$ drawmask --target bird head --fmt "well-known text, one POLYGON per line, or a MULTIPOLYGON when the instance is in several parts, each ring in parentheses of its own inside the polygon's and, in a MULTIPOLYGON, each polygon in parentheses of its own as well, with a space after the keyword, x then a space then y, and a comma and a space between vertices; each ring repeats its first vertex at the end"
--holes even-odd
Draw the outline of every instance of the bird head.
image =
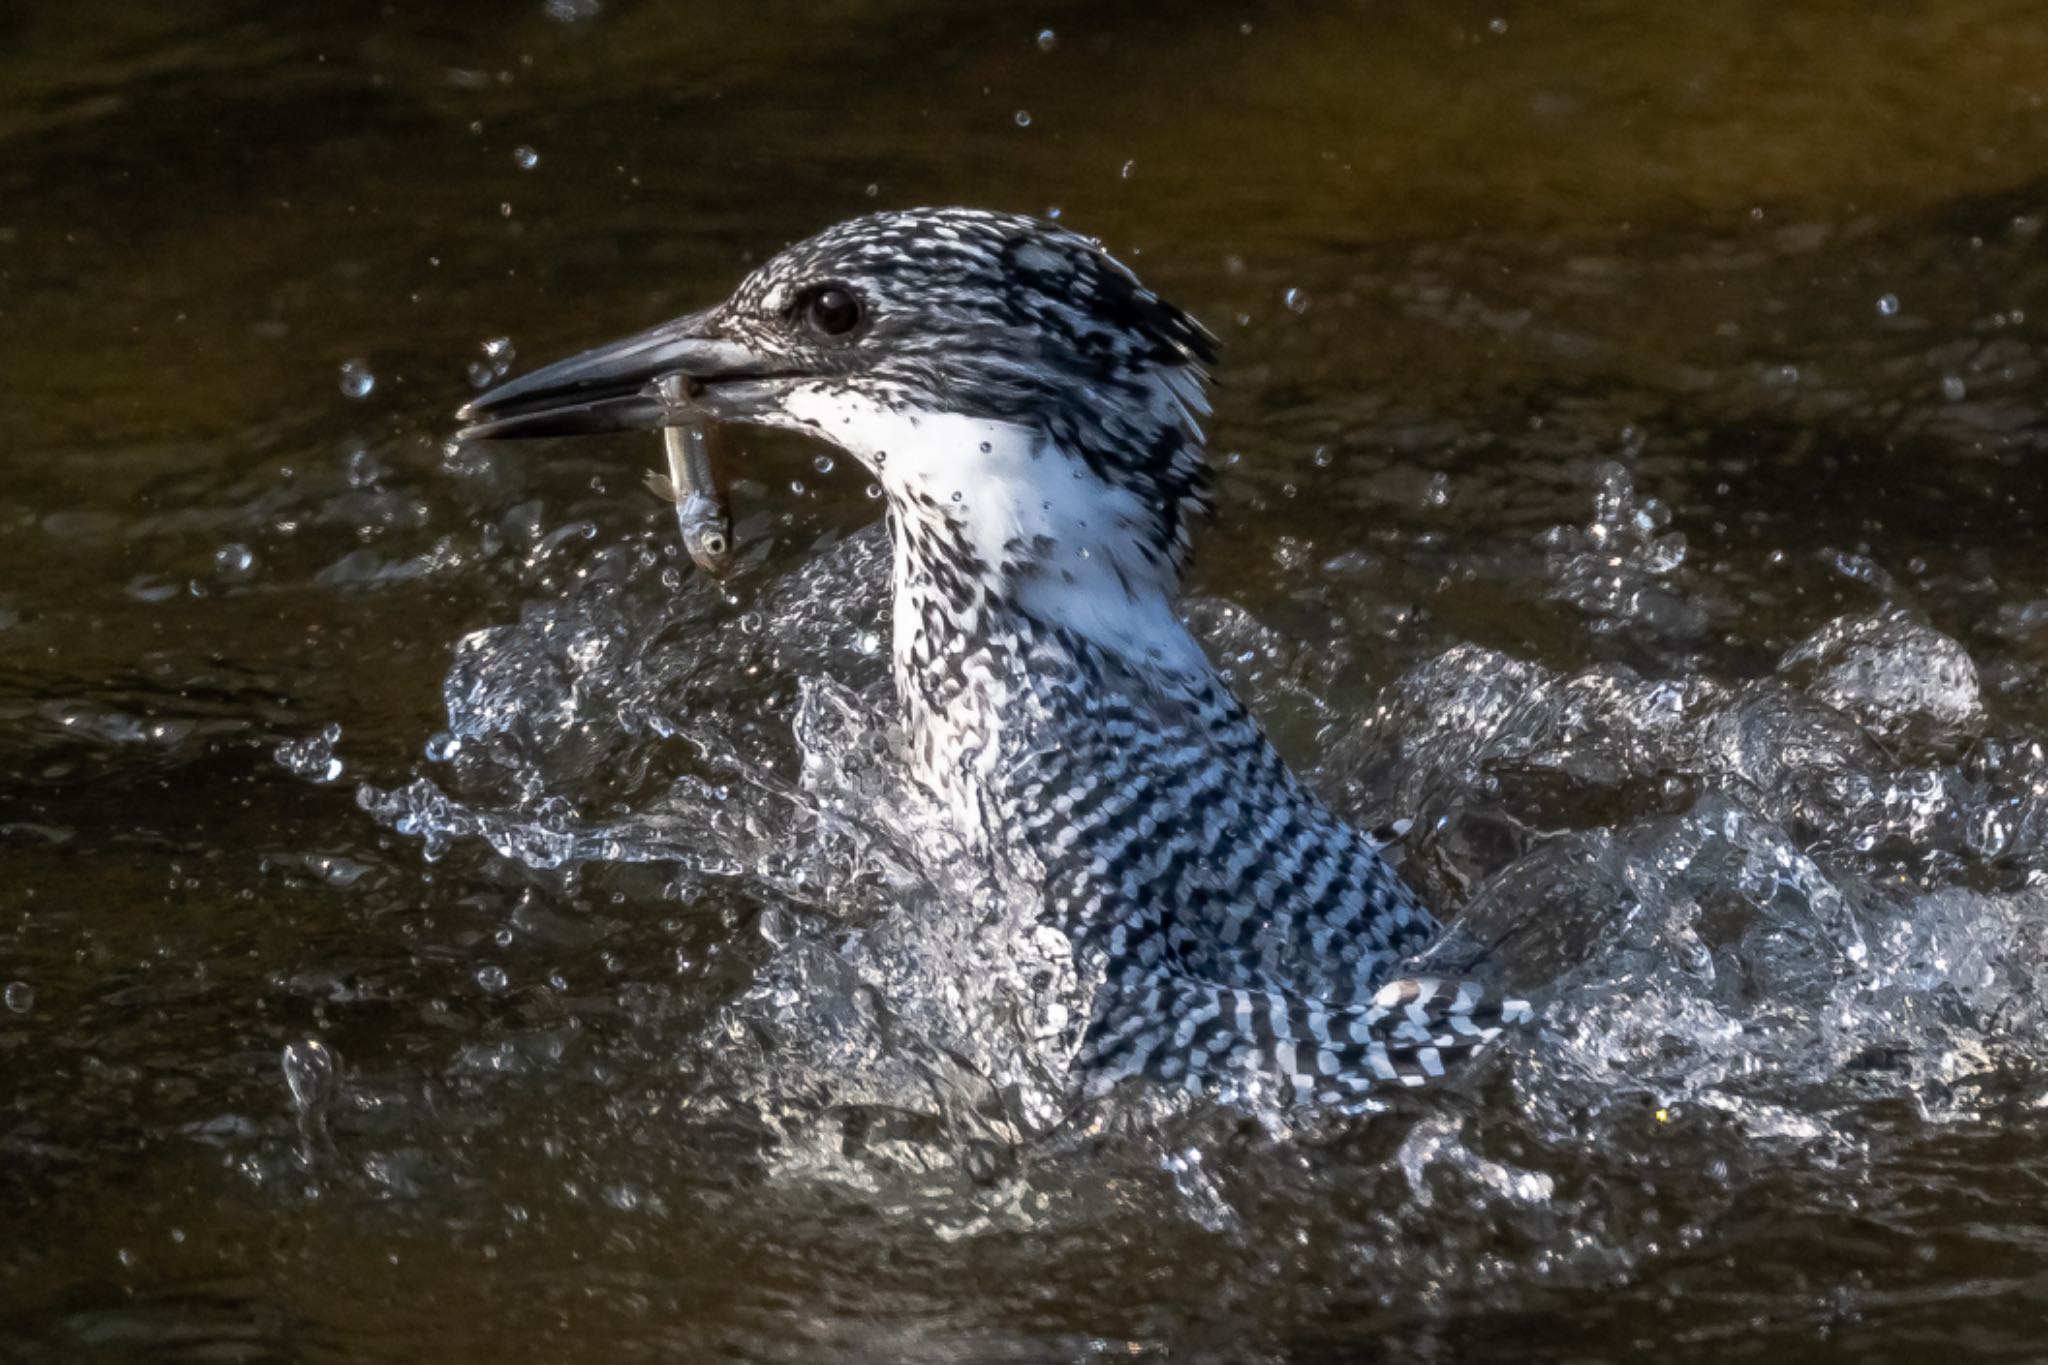
POLYGON ((882 486, 900 529, 907 524, 949 536, 981 565, 1029 578, 1061 573, 1074 582, 1077 556, 1134 592, 1149 581, 1176 586, 1192 515, 1208 506, 1201 424, 1215 339, 1189 316, 1158 298, 1094 241, 1039 219, 964 209, 920 209, 858 217, 783 250, 746 277, 724 303, 535 371, 481 395, 462 410, 464 439, 554 436, 718 421, 794 429, 837 445, 862 462, 882 486))

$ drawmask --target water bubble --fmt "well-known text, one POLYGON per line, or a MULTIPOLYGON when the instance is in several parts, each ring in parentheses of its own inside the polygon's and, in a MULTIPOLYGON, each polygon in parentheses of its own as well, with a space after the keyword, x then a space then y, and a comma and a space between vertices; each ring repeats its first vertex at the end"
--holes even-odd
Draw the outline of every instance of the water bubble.
POLYGON ((1306 291, 1291 286, 1283 293, 1283 303, 1292 312, 1298 315, 1306 313, 1310 306, 1310 299, 1306 291))
POLYGON ((214 554, 214 563, 217 572, 228 578, 241 578, 249 574, 255 566, 255 556, 247 546, 240 543, 229 543, 217 548, 214 554))
POLYGON ((35 992, 27 982, 17 980, 8 983, 0 993, 0 1002, 4 1002, 6 1009, 17 1014, 28 1014, 34 1006, 35 992))
POLYGON ((1036 45, 1041 52, 1052 52, 1057 44, 1057 36, 1054 30, 1049 27, 1038 32, 1036 39, 1036 45))
POLYGON ((1940 390, 1944 398, 1952 402, 1962 401, 1967 395, 1967 385, 1961 377, 1954 375, 1947 375, 1940 382, 1940 390))
POLYGON ((533 170, 538 164, 540 158, 538 152, 530 146, 522 145, 515 149, 513 156, 516 165, 523 170, 533 170))
POLYGON ((475 978, 479 986, 487 992, 495 993, 502 992, 509 984, 509 975, 503 967, 491 965, 478 969, 475 978))
POLYGON ((339 376, 340 390, 346 397, 359 400, 368 397, 375 388, 376 381, 366 362, 359 358, 353 358, 340 365, 339 376))
POLYGON ((829 454, 821 453, 814 457, 813 466, 816 471, 821 474, 829 474, 835 469, 835 462, 829 454))
POLYGON ((1018 109, 1013 116, 1016 125, 1021 128, 1029 127, 1032 121, 1032 117, 1028 110, 1018 109))
POLYGON ((1895 317, 1899 311, 1900 304, 1896 294, 1888 292, 1879 297, 1876 306, 1878 313, 1884 317, 1895 317))
POLYGON ((871 500, 880 499, 883 495, 883 489, 878 483, 870 481, 866 486, 865 491, 866 497, 871 500))

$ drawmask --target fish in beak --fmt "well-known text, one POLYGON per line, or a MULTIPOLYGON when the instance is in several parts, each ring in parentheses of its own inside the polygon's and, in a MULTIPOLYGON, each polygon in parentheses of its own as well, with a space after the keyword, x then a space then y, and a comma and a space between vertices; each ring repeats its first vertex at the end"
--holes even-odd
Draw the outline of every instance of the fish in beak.
POLYGON ((544 367, 480 395, 460 410, 459 440, 512 439, 662 429, 669 475, 649 479, 659 496, 674 503, 684 547, 698 567, 719 577, 730 570, 733 548, 726 479, 710 429, 714 423, 743 417, 775 375, 749 347, 711 334, 710 313, 699 313, 544 367))

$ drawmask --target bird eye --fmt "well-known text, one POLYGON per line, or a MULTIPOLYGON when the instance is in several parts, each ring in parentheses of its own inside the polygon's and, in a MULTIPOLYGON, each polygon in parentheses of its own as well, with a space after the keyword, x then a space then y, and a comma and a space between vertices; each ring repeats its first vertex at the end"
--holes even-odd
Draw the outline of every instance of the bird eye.
POLYGON ((861 308, 859 302, 845 289, 835 286, 828 286, 811 293, 804 307, 803 315, 809 328, 816 333, 826 336, 843 336, 852 331, 861 321, 861 308))

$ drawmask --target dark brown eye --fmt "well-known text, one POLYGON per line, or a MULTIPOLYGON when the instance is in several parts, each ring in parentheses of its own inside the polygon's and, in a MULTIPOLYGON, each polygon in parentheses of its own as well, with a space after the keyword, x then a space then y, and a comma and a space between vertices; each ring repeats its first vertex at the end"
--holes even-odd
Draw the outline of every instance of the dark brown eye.
POLYGON ((804 316, 808 326, 816 333, 827 336, 842 336, 852 331, 861 321, 861 309, 857 300, 845 289, 835 286, 829 286, 818 290, 810 296, 804 310, 804 316))

